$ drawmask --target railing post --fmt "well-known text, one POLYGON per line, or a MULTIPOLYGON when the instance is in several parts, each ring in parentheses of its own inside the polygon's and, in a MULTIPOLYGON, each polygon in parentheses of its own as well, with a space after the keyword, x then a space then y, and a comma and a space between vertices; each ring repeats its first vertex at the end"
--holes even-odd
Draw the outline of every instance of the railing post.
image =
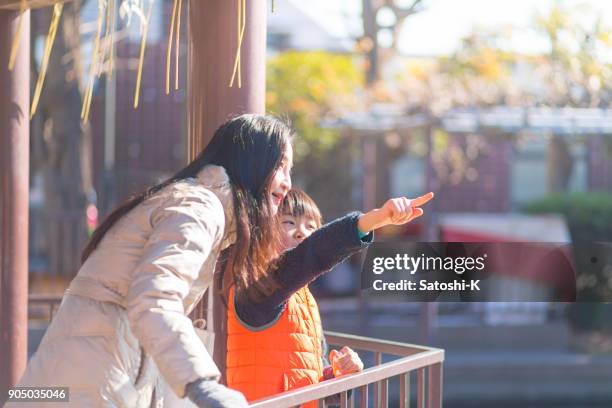
POLYGON ((409 395, 410 397, 410 373, 400 374, 399 381, 400 379, 400 408, 409 408, 410 400, 409 395))
POLYGON ((367 408, 368 406, 368 386, 367 384, 360 387, 360 408, 367 408))
POLYGON ((418 369, 417 374, 417 408, 425 408, 425 372, 426 368, 424 367, 418 369))
MULTIPOLYGON (((373 384, 374 396, 374 406, 377 408, 381 407, 380 394, 380 382, 377 382, 373 384)), ((375 366, 381 365, 382 361, 382 353, 380 352, 375 352, 375 366)))
POLYGON ((441 408, 442 404, 442 363, 437 363, 432 365, 427 368, 427 408, 441 408))
POLYGON ((385 380, 380 381, 381 390, 381 394, 382 398, 381 399, 381 407, 384 408, 388 408, 388 379, 383 379, 385 380))
POLYGON ((348 404, 347 391, 342 391, 340 398, 341 396, 340 407, 343 408, 348 408, 348 404))

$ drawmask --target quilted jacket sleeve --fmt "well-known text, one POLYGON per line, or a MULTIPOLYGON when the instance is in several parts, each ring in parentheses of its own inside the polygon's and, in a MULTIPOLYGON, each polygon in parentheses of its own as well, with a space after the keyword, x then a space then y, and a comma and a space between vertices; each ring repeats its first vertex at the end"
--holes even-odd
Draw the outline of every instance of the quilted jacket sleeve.
POLYGON ((152 357, 163 377, 177 395, 183 398, 186 385, 200 378, 218 379, 220 373, 198 337, 189 318, 185 315, 184 301, 194 281, 198 276, 206 259, 210 256, 216 244, 222 239, 225 223, 224 211, 220 201, 211 191, 204 188, 189 188, 179 196, 175 195, 167 199, 151 216, 152 231, 145 246, 141 260, 135 270, 127 297, 127 311, 131 329, 148 355, 152 357))

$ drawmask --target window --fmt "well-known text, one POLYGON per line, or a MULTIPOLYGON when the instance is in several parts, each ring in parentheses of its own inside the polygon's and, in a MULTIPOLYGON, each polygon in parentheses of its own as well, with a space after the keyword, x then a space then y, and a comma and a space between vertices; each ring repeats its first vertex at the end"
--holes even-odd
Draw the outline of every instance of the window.
MULTIPOLYGON (((532 135, 516 143, 511 163, 511 198, 513 207, 519 207, 525 204, 543 197, 548 194, 548 139, 540 135, 532 135)), ((572 192, 583 191, 587 190, 587 180, 588 174, 586 158, 586 146, 583 141, 568 138, 569 146, 573 160, 573 167, 569 182, 568 191, 572 192)))

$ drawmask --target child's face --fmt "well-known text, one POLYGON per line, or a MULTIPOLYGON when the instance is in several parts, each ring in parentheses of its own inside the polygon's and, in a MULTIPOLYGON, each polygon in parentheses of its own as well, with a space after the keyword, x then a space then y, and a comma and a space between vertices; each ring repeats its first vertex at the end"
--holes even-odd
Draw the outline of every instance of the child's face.
POLYGON ((302 216, 282 215, 281 220, 283 232, 282 236, 283 238, 283 245, 285 250, 295 247, 314 232, 318 227, 316 221, 310 217, 302 216))

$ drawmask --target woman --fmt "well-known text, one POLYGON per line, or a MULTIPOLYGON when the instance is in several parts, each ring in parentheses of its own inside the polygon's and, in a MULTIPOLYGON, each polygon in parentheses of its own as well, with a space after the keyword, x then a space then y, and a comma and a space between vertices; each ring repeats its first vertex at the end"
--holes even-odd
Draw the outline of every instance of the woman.
POLYGON ((279 254, 279 224, 273 220, 280 204, 291 187, 290 171, 292 164, 291 131, 286 125, 273 118, 244 114, 220 126, 209 144, 196 159, 170 179, 127 200, 111 213, 95 232, 83 254, 83 264, 68 290, 37 351, 30 361, 19 386, 69 387, 70 407, 140 407, 161 406, 159 386, 162 377, 179 397, 188 396, 198 407, 241 407, 247 405, 242 395, 217 383, 219 372, 194 330, 188 314, 210 284, 219 252, 233 244, 228 261, 235 280, 267 292, 267 273, 269 261, 279 254))

